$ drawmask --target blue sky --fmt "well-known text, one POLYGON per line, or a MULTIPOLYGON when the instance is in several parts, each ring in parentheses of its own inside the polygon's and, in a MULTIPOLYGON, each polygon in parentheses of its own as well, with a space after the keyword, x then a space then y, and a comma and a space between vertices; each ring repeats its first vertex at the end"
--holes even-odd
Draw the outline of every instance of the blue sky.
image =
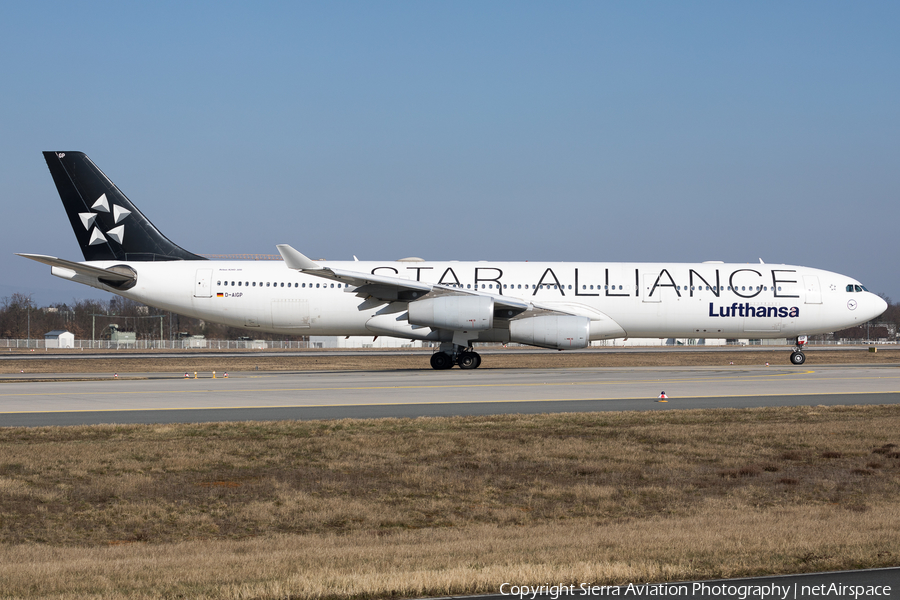
POLYGON ((862 280, 871 290, 900 300, 896 229, 900 218, 900 6, 895 2, 544 2, 278 2, 66 2, 0 3, 0 172, 6 217, 0 243, 0 297, 21 291, 42 304, 104 294, 51 276, 48 268, 13 255, 22 251, 82 259, 40 151, 84 150, 169 238, 196 254, 275 253, 275 243, 288 243, 314 258, 390 260, 413 255, 435 260, 724 261, 798 264, 836 271, 862 280))

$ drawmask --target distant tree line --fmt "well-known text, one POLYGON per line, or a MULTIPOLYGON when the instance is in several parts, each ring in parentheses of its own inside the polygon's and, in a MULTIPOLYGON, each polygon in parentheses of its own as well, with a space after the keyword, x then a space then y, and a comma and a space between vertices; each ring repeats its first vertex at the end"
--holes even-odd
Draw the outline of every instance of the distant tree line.
POLYGON ((48 306, 38 307, 29 296, 17 293, 0 299, 0 337, 11 339, 41 339, 45 333, 55 330, 67 330, 73 333, 76 339, 108 339, 110 335, 110 325, 115 323, 121 331, 135 332, 137 339, 169 339, 193 335, 203 335, 209 339, 233 340, 243 336, 271 340, 302 340, 304 336, 290 336, 266 334, 257 330, 238 328, 212 323, 147 306, 126 298, 115 296, 108 300, 75 300, 69 303, 55 303, 48 306))
MULTIPOLYGON (((17 294, 0 299, 0 337, 12 339, 41 338, 46 332, 62 329, 72 332, 77 339, 109 339, 110 324, 116 324, 121 331, 135 332, 137 339, 174 339, 187 335, 203 335, 209 339, 236 339, 242 336, 250 336, 256 339, 281 340, 302 340, 304 336, 291 336, 264 334, 258 330, 230 327, 149 307, 125 298, 114 296, 109 300, 76 300, 69 303, 58 303, 43 307, 36 306, 29 295, 17 294)), ((887 296, 888 308, 886 312, 869 324, 814 337, 814 340, 828 340, 895 339, 900 331, 900 304, 894 304, 887 296)))

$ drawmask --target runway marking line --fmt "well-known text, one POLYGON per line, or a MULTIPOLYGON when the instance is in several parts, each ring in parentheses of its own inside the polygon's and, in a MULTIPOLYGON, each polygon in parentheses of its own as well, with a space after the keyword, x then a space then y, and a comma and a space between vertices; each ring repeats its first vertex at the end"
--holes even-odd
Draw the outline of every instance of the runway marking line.
MULTIPOLYGON (((488 404, 529 403, 545 402, 549 403, 566 402, 614 401, 629 400, 644 400, 650 402, 656 402, 658 398, 642 396, 640 397, 608 398, 577 398, 516 400, 474 400, 403 403, 394 402, 392 403, 287 405, 184 407, 126 408, 104 409, 49 410, 37 411, 18 411, 0 412, 0 415, 33 414, 97 413, 118 412, 137 412, 142 411, 151 412, 196 410, 200 411, 266 409, 362 407, 395 406, 436 406, 458 404, 488 404)), ((812 392, 791 394, 747 394, 696 396, 688 396, 677 398, 668 397, 672 400, 718 399, 752 397, 784 397, 829 396, 876 395, 900 394, 900 390, 895 391, 869 391, 845 392, 834 394, 812 392)))

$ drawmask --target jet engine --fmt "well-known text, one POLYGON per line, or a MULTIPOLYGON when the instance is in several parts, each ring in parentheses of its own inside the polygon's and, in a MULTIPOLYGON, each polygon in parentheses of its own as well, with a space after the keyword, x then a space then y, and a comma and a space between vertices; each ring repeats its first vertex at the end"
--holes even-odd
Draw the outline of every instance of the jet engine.
POLYGON ((579 349, 587 347, 590 342, 590 318, 581 316, 549 315, 512 320, 509 324, 509 341, 555 349, 579 349))
POLYGON ((491 298, 484 296, 463 296, 450 295, 433 298, 428 298, 408 303, 408 320, 411 325, 458 331, 478 331, 487 330, 493 328, 494 303, 491 298))

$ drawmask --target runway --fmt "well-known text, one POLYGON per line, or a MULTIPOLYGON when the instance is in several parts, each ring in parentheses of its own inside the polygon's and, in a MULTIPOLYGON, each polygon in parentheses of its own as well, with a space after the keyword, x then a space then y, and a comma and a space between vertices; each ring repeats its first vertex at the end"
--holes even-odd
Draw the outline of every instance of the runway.
MULTIPOLYGON (((119 380, 100 374, 95 381, 36 381, 25 379, 0 384, 0 426, 30 426, 117 423, 157 423, 253 420, 364 418, 538 413, 586 411, 657 410, 851 404, 894 404, 900 402, 900 368, 893 366, 752 367, 664 367, 548 369, 505 369, 462 371, 284 372, 256 372, 230 373, 228 379, 205 372, 189 379, 148 373, 122 373, 119 380), (664 390, 668 398, 665 403, 658 397, 664 390)), ((43 374, 40 379, 52 379, 56 376, 43 374)))

